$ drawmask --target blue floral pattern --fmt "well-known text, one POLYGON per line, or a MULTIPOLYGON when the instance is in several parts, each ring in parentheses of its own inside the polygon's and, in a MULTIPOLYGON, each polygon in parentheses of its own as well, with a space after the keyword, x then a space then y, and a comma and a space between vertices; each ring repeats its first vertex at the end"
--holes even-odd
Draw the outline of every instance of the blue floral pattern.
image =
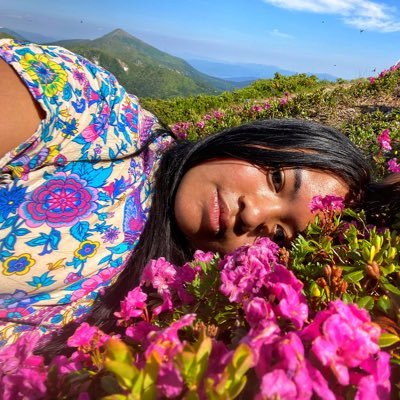
POLYGON ((158 126, 156 118, 141 107, 136 97, 127 93, 118 83, 113 75, 86 59, 57 46, 42 46, 5 39, 0 41, 0 57, 15 69, 35 99, 45 112, 46 117, 32 136, 19 146, 0 158, 0 296, 0 318, 9 318, 15 322, 0 323, 0 344, 13 342, 21 333, 34 329, 31 324, 38 324, 42 333, 54 330, 71 321, 83 318, 90 310, 93 302, 100 290, 114 281, 136 244, 148 215, 153 187, 153 174, 163 151, 171 143, 171 138, 166 136, 155 139, 148 150, 135 157, 128 157, 139 149, 158 126))

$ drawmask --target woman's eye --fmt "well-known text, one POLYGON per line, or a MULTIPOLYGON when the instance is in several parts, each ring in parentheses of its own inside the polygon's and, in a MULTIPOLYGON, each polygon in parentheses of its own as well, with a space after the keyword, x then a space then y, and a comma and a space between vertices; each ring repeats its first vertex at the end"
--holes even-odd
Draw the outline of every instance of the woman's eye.
POLYGON ((273 169, 271 173, 271 177, 272 183, 276 192, 278 192, 282 189, 284 181, 283 172, 281 169, 273 169))
POLYGON ((284 229, 279 225, 277 225, 273 236, 272 240, 280 246, 284 246, 285 245, 287 241, 287 237, 284 229))

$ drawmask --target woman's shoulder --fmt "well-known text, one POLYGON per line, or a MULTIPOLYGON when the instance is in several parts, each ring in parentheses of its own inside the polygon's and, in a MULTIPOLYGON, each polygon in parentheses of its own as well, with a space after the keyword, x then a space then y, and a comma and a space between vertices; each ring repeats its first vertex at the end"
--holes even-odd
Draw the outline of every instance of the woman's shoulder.
POLYGON ((136 96, 127 93, 112 74, 101 67, 83 57, 58 46, 48 46, 17 42, 12 40, 0 40, 0 57, 14 68, 33 98, 44 112, 46 117, 33 135, 12 152, 8 160, 2 160, 0 167, 23 152, 25 156, 30 156, 24 151, 28 148, 37 152, 44 148, 52 148, 54 153, 67 157, 63 162, 84 160, 85 161, 102 161, 120 159, 135 153, 142 145, 158 125, 156 117, 142 109, 136 96))

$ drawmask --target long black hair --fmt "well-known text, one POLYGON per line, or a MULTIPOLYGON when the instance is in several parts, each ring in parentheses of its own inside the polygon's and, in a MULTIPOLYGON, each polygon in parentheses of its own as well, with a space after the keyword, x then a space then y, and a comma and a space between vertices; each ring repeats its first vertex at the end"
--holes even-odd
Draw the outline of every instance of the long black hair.
MULTIPOLYGON (((284 119, 282 120, 261 120, 225 130, 195 142, 187 141, 177 141, 164 153, 155 176, 155 189, 149 216, 136 248, 116 281, 97 299, 87 320, 91 324, 96 325, 106 332, 117 331, 116 321, 113 315, 129 290, 138 285, 143 269, 149 260, 163 256, 172 263, 181 264, 191 258, 193 251, 177 227, 174 215, 174 199, 180 182, 185 173, 194 166, 211 159, 222 158, 233 158, 243 160, 264 168, 278 168, 293 167, 327 171, 340 178, 349 186, 353 202, 359 202, 370 181, 370 170, 366 159, 357 147, 344 135, 332 128, 313 122, 302 120, 284 119)), ((73 332, 75 326, 71 325, 63 329, 62 333, 46 345, 44 352, 50 357, 61 351, 69 334, 73 332)))

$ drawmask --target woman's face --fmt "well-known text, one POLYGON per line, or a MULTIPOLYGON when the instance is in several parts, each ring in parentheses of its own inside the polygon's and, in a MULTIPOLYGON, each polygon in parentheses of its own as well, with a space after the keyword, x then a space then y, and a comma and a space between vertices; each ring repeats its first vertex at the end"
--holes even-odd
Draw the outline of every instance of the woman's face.
POLYGON ((234 159, 217 159, 205 162, 190 169, 184 176, 178 188, 175 203, 175 213, 177 225, 194 248, 206 251, 217 251, 223 254, 232 251, 243 244, 251 244, 258 236, 267 236, 279 244, 285 244, 294 238, 314 217, 308 208, 313 196, 330 194, 344 197, 348 192, 348 187, 343 181, 327 172, 302 169, 271 169, 266 171, 247 162, 234 159))

